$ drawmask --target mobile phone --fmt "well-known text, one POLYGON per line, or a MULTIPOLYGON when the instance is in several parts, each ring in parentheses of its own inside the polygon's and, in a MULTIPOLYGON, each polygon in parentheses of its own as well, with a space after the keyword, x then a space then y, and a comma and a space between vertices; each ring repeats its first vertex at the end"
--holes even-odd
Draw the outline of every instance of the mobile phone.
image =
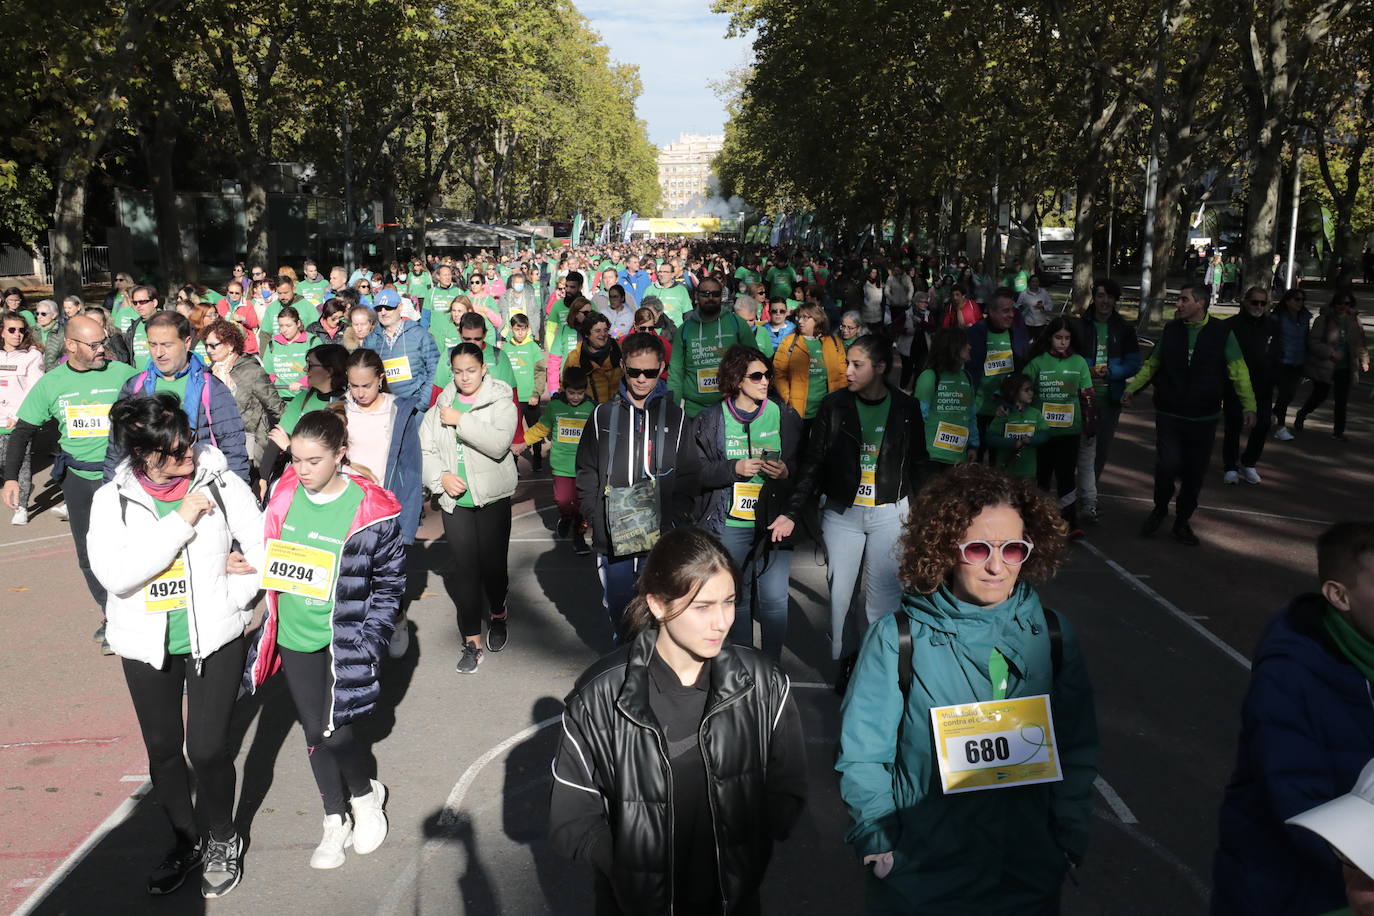
POLYGON ((761 459, 766 462, 775 462, 780 460, 781 454, 779 450, 763 449, 760 456, 761 459))

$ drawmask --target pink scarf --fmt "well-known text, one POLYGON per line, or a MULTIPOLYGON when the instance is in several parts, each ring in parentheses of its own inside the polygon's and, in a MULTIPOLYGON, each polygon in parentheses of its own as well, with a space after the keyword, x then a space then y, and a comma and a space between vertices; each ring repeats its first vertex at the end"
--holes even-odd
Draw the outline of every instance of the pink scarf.
POLYGON ((144 491, 157 500, 165 502, 172 502, 185 498, 191 482, 189 477, 175 477, 162 484, 155 483, 145 475, 135 472, 135 478, 144 491))

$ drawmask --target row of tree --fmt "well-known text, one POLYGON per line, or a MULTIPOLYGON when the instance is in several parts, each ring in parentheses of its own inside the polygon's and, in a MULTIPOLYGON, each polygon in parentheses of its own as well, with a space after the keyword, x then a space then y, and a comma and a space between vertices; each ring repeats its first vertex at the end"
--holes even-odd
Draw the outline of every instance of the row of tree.
POLYGON ((50 0, 12 5, 0 20, 0 46, 5 46, 6 106, 0 106, 0 236, 32 245, 51 227, 53 282, 59 295, 77 288, 90 196, 119 184, 152 191, 164 277, 184 277, 175 193, 186 190, 218 190, 223 179, 237 179, 243 192, 250 260, 265 260, 268 249, 267 198, 276 162, 303 162, 313 166, 318 193, 348 197, 347 213, 354 232, 360 202, 382 200, 385 221, 422 225, 431 206, 456 206, 483 223, 583 213, 603 219, 628 209, 651 214, 657 207, 656 153, 633 109, 641 88, 636 68, 616 64, 570 0, 184 0, 50 0))
POLYGON ((1085 301, 1093 272, 1095 231, 1114 212, 1133 209, 1147 230, 1141 262, 1155 265, 1148 298, 1159 306, 1165 270, 1180 246, 1188 215, 1230 174, 1242 179, 1245 214, 1243 262, 1247 281, 1266 281, 1273 254, 1285 246, 1277 226, 1285 175, 1299 145, 1314 153, 1321 197, 1335 215, 1344 276, 1358 264, 1363 232, 1374 227, 1360 180, 1374 118, 1374 4, 1369 0, 1117 0, 1111 3, 1067 3, 1062 0, 973 0, 956 8, 933 0, 715 0, 738 33, 757 29, 756 61, 733 85, 725 148, 717 162, 724 193, 738 193, 769 210, 811 208, 830 221, 866 225, 897 213, 898 237, 924 219, 932 236, 970 224, 987 226, 984 258, 999 260, 999 210, 1031 226, 1071 198, 1075 241, 1074 296, 1085 301))

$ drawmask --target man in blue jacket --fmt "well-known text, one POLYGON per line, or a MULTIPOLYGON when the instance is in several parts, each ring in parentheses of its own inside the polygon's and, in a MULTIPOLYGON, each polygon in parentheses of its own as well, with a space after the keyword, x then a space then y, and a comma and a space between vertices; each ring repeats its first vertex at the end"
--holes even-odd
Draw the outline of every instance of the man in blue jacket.
MULTIPOLYGON (((196 442, 211 444, 224 454, 230 470, 246 482, 250 482, 245 430, 239 409, 231 391, 192 350, 195 335, 187 318, 178 312, 159 311, 145 322, 149 355, 144 369, 127 380, 121 388, 119 400, 170 390, 180 398, 196 442)), ((111 437, 103 467, 103 480, 110 481, 124 456, 123 450, 111 437)))
POLYGON ((1098 521, 1097 483, 1105 467, 1118 425, 1122 407, 1121 400, 1127 380, 1139 371, 1142 361, 1135 329, 1118 314, 1117 305, 1120 295, 1120 286, 1111 278, 1100 278, 1094 282, 1092 303, 1079 320, 1075 329, 1081 353, 1088 362, 1092 372, 1098 420, 1096 435, 1080 442, 1078 474, 1078 512, 1080 518, 1092 522, 1098 521))
POLYGON ((378 324, 364 342, 364 346, 377 352, 382 360, 389 391, 398 397, 414 399, 423 411, 431 402, 431 391, 438 361, 438 351, 432 335, 417 322, 404 320, 399 313, 400 295, 394 290, 386 289, 376 294, 373 306, 377 314, 378 324))
POLYGON ((1374 565, 1374 522, 1342 522, 1326 530, 1317 541, 1319 592, 1300 596, 1274 618, 1256 649, 1250 684, 1244 703, 1237 762, 1220 811, 1219 847, 1214 860, 1212 911, 1217 916, 1315 916, 1342 909, 1347 903, 1341 864, 1325 841, 1308 830, 1284 823, 1287 819, 1350 791, 1374 751, 1374 565))

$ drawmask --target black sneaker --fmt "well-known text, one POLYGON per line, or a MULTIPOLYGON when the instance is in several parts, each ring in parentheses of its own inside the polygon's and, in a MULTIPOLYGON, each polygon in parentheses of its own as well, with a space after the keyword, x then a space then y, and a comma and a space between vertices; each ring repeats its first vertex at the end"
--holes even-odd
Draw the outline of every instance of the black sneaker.
POLYGON ((579 530, 572 535, 573 547, 575 555, 580 556, 586 556, 590 554, 590 549, 586 541, 583 533, 579 530))
POLYGON ((1172 532, 1174 538, 1181 543, 1190 546, 1200 546, 1200 540, 1193 531, 1188 521, 1183 519, 1180 519, 1175 522, 1172 532))
POLYGON ((493 617, 489 619, 485 640, 486 649, 491 652, 499 652, 506 646, 508 639, 507 617, 503 615, 499 617, 493 617))
POLYGON ((1141 536, 1145 537, 1149 537, 1155 534, 1161 526, 1163 521, 1166 516, 1166 511, 1157 508, 1152 510, 1145 520, 1141 527, 1140 532, 1141 536))
POLYGON ((1292 426, 1292 431, 1296 433, 1300 433, 1303 431, 1305 420, 1305 415, 1299 412, 1296 416, 1292 426))
POLYGON ((556 533, 559 538, 567 538, 570 532, 572 525, 572 518, 560 517, 556 527, 556 533))
POLYGON ((237 886, 241 879, 242 840, 240 836, 236 835, 227 840, 218 841, 211 837, 206 845, 205 862, 201 891, 204 898, 215 898, 225 896, 237 886))
POLYGON ((199 867, 204 860, 204 850, 199 841, 189 844, 182 840, 168 852, 162 861, 149 877, 147 886, 149 894, 164 895, 172 893, 180 887, 192 871, 199 867))
POLYGON ((1342 432, 1335 432, 1332 434, 1332 438, 1338 441, 1347 442, 1348 440, 1347 436, 1342 432))
POLYGON ((541 472, 543 468, 543 458, 540 446, 537 444, 531 449, 530 458, 532 469, 536 472, 541 472))
POLYGON ((483 653, 481 649, 472 643, 464 641, 463 651, 456 665, 456 673, 467 674, 473 674, 477 672, 483 653))

